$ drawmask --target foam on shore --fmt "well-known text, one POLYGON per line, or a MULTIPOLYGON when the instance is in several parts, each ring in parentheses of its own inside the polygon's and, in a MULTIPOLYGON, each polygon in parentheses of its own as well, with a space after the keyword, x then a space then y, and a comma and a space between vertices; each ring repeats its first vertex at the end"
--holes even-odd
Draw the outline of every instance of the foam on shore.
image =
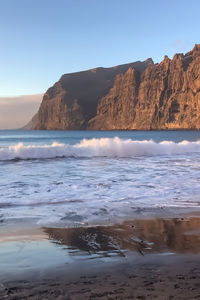
POLYGON ((51 159, 61 157, 89 157, 87 158, 96 157, 108 157, 112 158, 117 157, 132 157, 143 156, 166 155, 173 155, 200 152, 200 141, 191 142, 187 141, 183 141, 178 143, 170 141, 164 141, 157 143, 152 140, 137 141, 129 139, 124 140, 117 137, 113 138, 102 138, 84 139, 80 141, 80 143, 73 145, 54 142, 50 145, 25 145, 21 143, 4 148, 0 148, 0 161, 19 159, 23 160, 30 159, 51 159))

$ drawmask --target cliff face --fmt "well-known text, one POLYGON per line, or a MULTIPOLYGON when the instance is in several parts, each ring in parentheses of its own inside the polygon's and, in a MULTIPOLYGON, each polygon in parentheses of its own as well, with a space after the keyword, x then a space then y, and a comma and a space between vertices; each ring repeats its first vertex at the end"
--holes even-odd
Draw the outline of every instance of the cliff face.
POLYGON ((115 80, 114 85, 107 95, 100 100, 97 110, 97 116, 89 122, 89 129, 99 129, 103 130, 110 129, 136 129, 140 130, 161 129, 200 129, 200 45, 196 45, 193 50, 185 55, 177 53, 171 61, 166 55, 161 64, 156 64, 149 67, 141 74, 131 68, 123 75, 119 75, 115 80))
POLYGON ((171 61, 166 55, 164 59, 160 64, 153 64, 151 58, 144 62, 138 62, 110 68, 99 68, 77 73, 63 75, 59 81, 46 92, 39 110, 36 122, 33 122, 33 129, 88 129, 97 130, 136 129, 140 130, 161 129, 200 129, 200 45, 195 45, 194 49, 186 54, 176 54, 171 61))
POLYGON ((38 113, 38 122, 33 127, 33 129, 70 129, 74 130, 79 129, 87 129, 89 120, 96 116, 98 101, 109 92, 113 85, 115 77, 119 74, 124 74, 130 67, 142 72, 150 65, 154 63, 149 59, 144 62, 137 62, 114 67, 112 68, 98 68, 81 72, 63 75, 59 81, 52 87, 48 89, 44 97, 38 113))
POLYGON ((125 74, 119 74, 115 80, 114 85, 106 96, 101 99, 98 105, 97 112, 97 116, 89 121, 88 126, 89 129, 97 129, 101 130, 114 129, 131 129, 136 116, 136 108, 138 100, 138 89, 140 81, 141 73, 130 67, 125 74))

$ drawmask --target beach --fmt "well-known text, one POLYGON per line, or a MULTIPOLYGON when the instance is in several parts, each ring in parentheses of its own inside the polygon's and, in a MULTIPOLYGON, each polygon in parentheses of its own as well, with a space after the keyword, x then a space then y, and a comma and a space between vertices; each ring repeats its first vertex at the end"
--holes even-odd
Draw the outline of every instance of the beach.
POLYGON ((190 215, 183 215, 179 218, 170 218, 138 219, 124 222, 120 224, 105 226, 65 228, 32 228, 6 231, 0 235, 1 246, 0 299, 127 299, 200 299, 200 293, 199 279, 200 273, 200 219, 199 214, 194 212, 190 215), (1 249, 9 245, 10 253, 1 249), (6 268, 3 273, 2 267, 6 268))
POLYGON ((184 300, 200 300, 200 39, 199 35, 200 21, 200 1, 147 1, 37 0, 0 0, 1 71, 0 76, 0 300, 184 300))
POLYGON ((144 132, 134 132, 32 131, 1 131, 0 142, 0 299, 113 299, 200 299, 199 277, 200 273, 200 182, 200 133, 196 131, 144 132))

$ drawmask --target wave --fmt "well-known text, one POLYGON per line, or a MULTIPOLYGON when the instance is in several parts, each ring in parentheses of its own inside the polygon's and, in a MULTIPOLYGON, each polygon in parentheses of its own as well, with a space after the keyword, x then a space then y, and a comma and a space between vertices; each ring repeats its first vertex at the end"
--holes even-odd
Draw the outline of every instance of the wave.
POLYGON ((73 145, 67 144, 63 144, 55 142, 50 145, 25 145, 21 143, 4 148, 0 148, 0 161, 12 160, 19 159, 23 160, 32 159, 45 159, 67 157, 130 157, 142 156, 163 155, 168 155, 181 154, 195 152, 200 152, 200 141, 191 142, 187 141, 184 141, 177 143, 170 141, 164 141, 157 143, 152 140, 137 141, 129 139, 124 140, 117 137, 114 138, 86 139, 81 140, 80 143, 73 145))

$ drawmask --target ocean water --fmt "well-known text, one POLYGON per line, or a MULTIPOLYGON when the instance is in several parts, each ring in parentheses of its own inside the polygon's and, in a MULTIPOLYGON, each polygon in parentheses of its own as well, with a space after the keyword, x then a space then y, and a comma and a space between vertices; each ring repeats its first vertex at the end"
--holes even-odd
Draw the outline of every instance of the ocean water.
POLYGON ((147 216, 157 210, 167 210, 174 211, 180 209, 192 209, 196 210, 200 208, 200 131, 131 131, 96 132, 92 131, 0 131, 0 225, 17 224, 27 222, 40 226, 76 226, 111 223, 143 214, 147 216))

